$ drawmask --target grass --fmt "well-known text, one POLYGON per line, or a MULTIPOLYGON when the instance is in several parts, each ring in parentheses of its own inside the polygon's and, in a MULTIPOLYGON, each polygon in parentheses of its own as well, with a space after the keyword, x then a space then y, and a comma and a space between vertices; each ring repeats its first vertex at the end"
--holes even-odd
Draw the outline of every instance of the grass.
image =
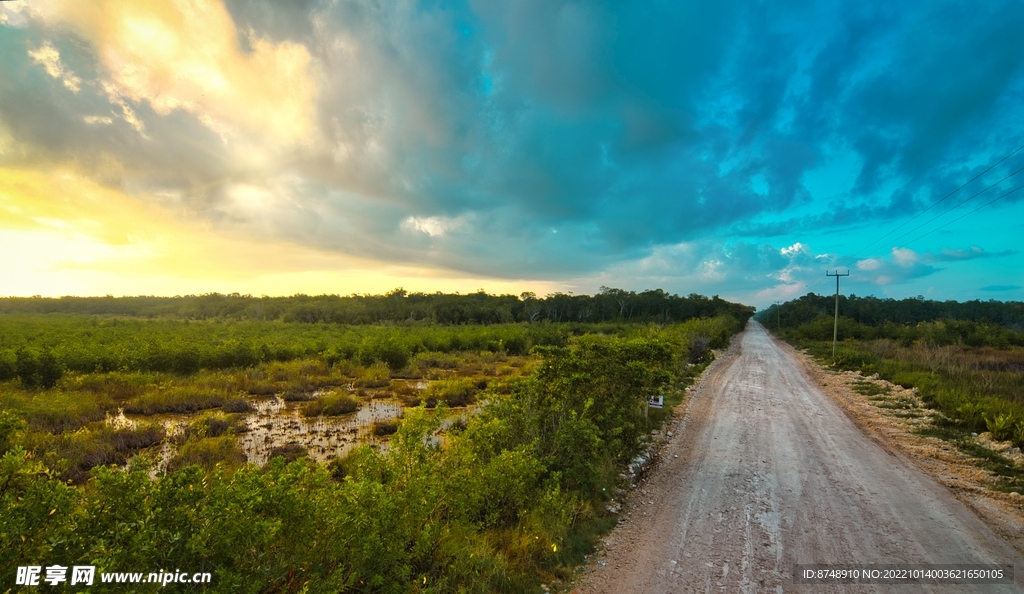
POLYGON ((337 416, 354 413, 359 409, 360 403, 358 399, 346 393, 335 393, 322 396, 305 404, 301 409, 302 414, 307 417, 324 416, 337 416))
MULTIPOLYGON (((926 405, 942 413, 955 425, 964 431, 978 433, 993 430, 999 439, 1011 439, 1018 448, 1024 446, 1024 375, 1018 371, 1024 366, 1024 349, 1017 348, 999 349, 958 345, 937 345, 919 342, 908 345, 888 339, 865 341, 847 340, 842 342, 834 365, 839 368, 857 370, 865 374, 878 373, 880 377, 905 388, 916 388, 921 399, 926 405)), ((810 353, 823 362, 832 363, 830 343, 794 340, 795 344, 808 349, 810 353)), ((880 395, 872 382, 862 381, 852 387, 864 395, 880 395)), ((904 404, 888 404, 882 407, 911 408, 904 404)))
POLYGON ((972 457, 979 467, 997 476, 998 480, 988 484, 989 488, 1003 492, 1015 492, 1024 496, 1024 469, 1014 464, 1012 460, 998 452, 992 450, 979 443, 972 433, 949 423, 940 423, 925 425, 915 429, 916 434, 927 437, 933 437, 952 443, 962 452, 972 457))
POLYGON ((859 380, 852 385, 854 391, 860 394, 868 396, 875 396, 881 394, 891 394, 891 388, 877 383, 865 380, 859 380))
POLYGON ((228 397, 224 392, 198 388, 177 387, 169 389, 146 393, 131 400, 124 405, 124 412, 128 414, 151 415, 166 413, 191 413, 220 407, 228 403, 228 397))
MULTIPOLYGON (((979 467, 998 477, 988 485, 994 490, 1024 494, 1024 469, 1009 458, 979 443, 975 436, 988 431, 995 441, 1011 441, 1017 448, 1024 447, 1024 373, 1024 349, 1012 348, 973 347, 961 344, 938 345, 920 341, 910 344, 884 339, 864 341, 848 340, 842 342, 835 362, 831 357, 831 343, 802 341, 789 336, 793 343, 804 348, 821 361, 843 369, 858 370, 863 374, 877 373, 880 377, 905 388, 916 388, 918 397, 926 406, 939 412, 933 422, 916 426, 915 433, 944 440, 974 460, 979 467)), ((893 396, 890 388, 865 380, 859 380, 851 386, 856 392, 868 396, 876 407, 891 410, 893 416, 901 418, 921 417, 922 412, 914 398, 893 396)))
POLYGON ((433 408, 439 402, 443 402, 450 407, 463 407, 476 403, 478 393, 487 387, 487 380, 457 379, 450 380, 439 380, 432 382, 424 392, 423 398, 429 408, 433 408))
POLYGON ((190 439, 183 444, 176 455, 168 464, 167 472, 173 472, 192 465, 197 465, 206 470, 211 470, 218 464, 222 464, 230 468, 237 467, 247 462, 245 456, 238 447, 237 439, 231 435, 222 435, 217 437, 203 437, 190 439))
POLYGON ((376 436, 386 436, 391 435, 397 432, 400 426, 401 422, 399 419, 390 419, 392 420, 379 421, 375 422, 372 427, 372 433, 376 436))
POLYGON ((43 460, 64 481, 81 484, 87 481, 93 468, 97 466, 124 465, 132 455, 142 450, 158 444, 166 437, 163 428, 158 424, 140 424, 133 428, 116 429, 106 424, 100 424, 94 428, 85 428, 72 432, 58 434, 40 433, 31 433, 25 436, 23 444, 29 451, 41 452, 43 460))

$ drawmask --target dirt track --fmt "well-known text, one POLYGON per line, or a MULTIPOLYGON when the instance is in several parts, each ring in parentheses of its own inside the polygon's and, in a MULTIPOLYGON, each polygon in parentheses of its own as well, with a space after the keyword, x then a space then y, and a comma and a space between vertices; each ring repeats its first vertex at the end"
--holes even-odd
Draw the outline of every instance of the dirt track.
POLYGON ((629 497, 629 517, 607 537, 607 548, 578 584, 578 592, 889 592, 894 585, 800 585, 793 581, 793 564, 911 564, 1014 564, 1017 585, 917 585, 904 588, 916 592, 1021 592, 1024 560, 945 489, 900 456, 867 439, 804 370, 791 349, 774 341, 755 321, 745 331, 734 340, 734 347, 712 366, 701 385, 689 397, 685 416, 673 424, 675 438, 661 451, 659 468, 629 497))

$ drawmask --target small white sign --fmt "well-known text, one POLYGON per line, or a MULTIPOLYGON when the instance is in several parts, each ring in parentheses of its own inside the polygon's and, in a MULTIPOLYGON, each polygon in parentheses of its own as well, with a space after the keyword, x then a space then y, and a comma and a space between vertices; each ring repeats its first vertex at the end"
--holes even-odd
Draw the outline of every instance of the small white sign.
POLYGON ((650 397, 649 402, 649 406, 653 408, 663 408, 664 404, 664 395, 656 395, 650 397))

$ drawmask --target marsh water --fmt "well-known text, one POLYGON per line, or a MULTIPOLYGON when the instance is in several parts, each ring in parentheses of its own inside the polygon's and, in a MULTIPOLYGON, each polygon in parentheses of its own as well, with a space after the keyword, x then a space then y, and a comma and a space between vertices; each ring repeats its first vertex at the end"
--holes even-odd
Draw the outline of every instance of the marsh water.
MULTIPOLYGON (((358 410, 346 415, 306 417, 301 411, 305 401, 287 401, 279 395, 269 396, 254 396, 247 399, 253 411, 238 415, 242 429, 238 431, 238 445, 248 462, 263 466, 278 451, 301 451, 312 460, 323 462, 345 454, 356 446, 369 443, 387 449, 388 437, 374 435, 375 424, 402 418, 404 406, 401 400, 391 397, 373 397, 361 399, 358 410)), ((157 421, 163 425, 167 437, 160 446, 156 471, 164 469, 177 452, 174 439, 202 414, 125 415, 122 410, 117 416, 108 418, 108 423, 116 427, 134 427, 140 423, 157 421)), ((423 391, 429 384, 429 380, 392 380, 392 386, 401 382, 416 391, 423 391)), ((445 427, 462 415, 456 414, 441 424, 445 427)), ((323 392, 314 392, 308 396, 312 399, 324 396, 323 392)), ((475 406, 466 408, 465 415, 475 406)))
POLYGON ((248 431, 240 436, 239 443, 249 462, 261 465, 265 464, 275 448, 299 446, 305 448, 309 457, 314 460, 323 461, 342 455, 357 444, 385 440, 374 436, 372 431, 374 423, 401 418, 403 407, 399 401, 391 399, 377 399, 361 402, 360 407, 355 413, 338 416, 304 417, 301 412, 301 403, 292 403, 275 396, 250 402, 257 411, 246 416, 245 423, 248 431))

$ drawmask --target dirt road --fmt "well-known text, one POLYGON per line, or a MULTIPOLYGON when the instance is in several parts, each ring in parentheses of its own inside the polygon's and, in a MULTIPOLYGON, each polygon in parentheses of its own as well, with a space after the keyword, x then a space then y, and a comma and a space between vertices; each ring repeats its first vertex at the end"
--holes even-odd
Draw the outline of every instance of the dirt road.
POLYGON ((607 548, 577 586, 578 592, 890 592, 894 585, 845 585, 797 584, 793 577, 793 564, 1014 564, 1017 584, 906 586, 908 592, 1021 592, 1024 558, 995 535, 944 488, 901 457, 865 437, 807 374, 789 347, 777 343, 753 320, 728 354, 719 359, 690 397, 685 416, 674 424, 674 437, 661 452, 661 462, 649 479, 630 496, 629 517, 607 537, 607 548))

